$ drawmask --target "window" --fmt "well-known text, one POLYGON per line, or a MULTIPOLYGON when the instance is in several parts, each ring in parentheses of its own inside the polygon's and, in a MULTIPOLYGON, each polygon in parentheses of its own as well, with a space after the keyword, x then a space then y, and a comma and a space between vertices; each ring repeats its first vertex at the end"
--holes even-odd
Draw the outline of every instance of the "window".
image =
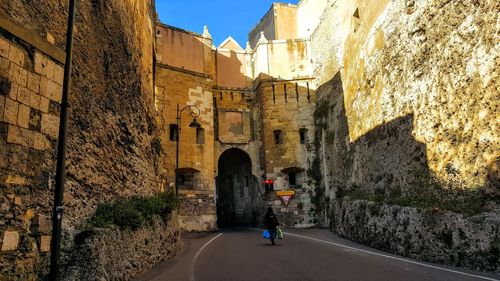
POLYGON ((297 184, 297 174, 294 172, 290 172, 289 174, 288 172, 288 176, 289 186, 291 187, 295 187, 297 184))
POLYGON ((196 143, 199 144, 204 144, 205 142, 205 130, 202 128, 197 128, 196 131, 196 143))
POLYGON ((185 189, 192 190, 196 189, 200 182, 200 173, 198 170, 191 168, 180 168, 178 171, 178 187, 181 189, 185 189))
POLYGON ((309 130, 305 129, 301 129, 299 130, 300 138, 300 142, 301 144, 305 144, 307 141, 307 131, 309 130))
POLYGON ((304 169, 299 167, 290 167, 282 170, 282 173, 285 174, 288 181, 288 184, 289 188, 295 188, 299 189, 302 188, 303 180, 303 175, 304 169))
POLYGON ((193 174, 181 174, 179 175, 178 176, 178 181, 179 188, 183 188, 192 189, 194 184, 194 178, 193 174))
POLYGON ((169 133, 170 131, 169 137, 170 141, 176 141, 177 139, 178 130, 177 130, 178 128, 176 124, 170 124, 169 127, 169 133))
POLYGON ((280 130, 275 130, 274 133, 274 138, 275 144, 282 144, 283 140, 282 142, 282 131, 280 130))

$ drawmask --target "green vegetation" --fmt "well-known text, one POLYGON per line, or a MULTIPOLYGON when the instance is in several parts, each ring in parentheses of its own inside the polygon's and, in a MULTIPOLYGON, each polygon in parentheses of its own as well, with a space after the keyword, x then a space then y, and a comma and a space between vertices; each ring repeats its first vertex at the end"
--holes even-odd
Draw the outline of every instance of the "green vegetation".
POLYGON ((137 196, 125 199, 121 199, 111 203, 106 203, 99 205, 94 216, 87 221, 87 229, 100 228, 107 228, 115 225, 122 229, 137 229, 150 222, 154 216, 159 216, 165 218, 169 216, 172 211, 178 207, 178 200, 174 193, 163 193, 157 196, 145 197, 139 197, 137 196))
POLYGON ((323 210, 326 210, 329 206, 328 198, 325 195, 325 189, 321 183, 322 178, 320 164, 320 160, 317 156, 312 162, 310 167, 307 171, 307 174, 310 179, 312 179, 314 186, 314 192, 310 194, 312 203, 315 207, 314 211, 315 211, 316 215, 321 214, 323 210))
POLYGON ((425 185, 419 187, 411 188, 403 192, 394 192, 387 195, 374 193, 359 187, 341 190, 336 194, 340 197, 347 196, 354 200, 363 200, 376 202, 382 204, 394 205, 410 207, 414 207, 422 209, 430 209, 434 211, 450 211, 471 216, 479 214, 485 211, 485 202, 491 199, 483 189, 457 189, 437 187, 432 185, 425 185))

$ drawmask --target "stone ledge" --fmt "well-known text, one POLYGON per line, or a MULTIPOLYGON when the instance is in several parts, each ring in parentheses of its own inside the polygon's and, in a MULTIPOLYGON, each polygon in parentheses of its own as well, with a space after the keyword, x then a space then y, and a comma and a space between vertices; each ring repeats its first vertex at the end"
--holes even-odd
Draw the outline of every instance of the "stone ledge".
POLYGON ((64 64, 66 55, 64 51, 50 44, 47 40, 35 33, 15 23, 4 17, 0 17, 0 28, 10 33, 31 45, 52 58, 60 63, 64 64))

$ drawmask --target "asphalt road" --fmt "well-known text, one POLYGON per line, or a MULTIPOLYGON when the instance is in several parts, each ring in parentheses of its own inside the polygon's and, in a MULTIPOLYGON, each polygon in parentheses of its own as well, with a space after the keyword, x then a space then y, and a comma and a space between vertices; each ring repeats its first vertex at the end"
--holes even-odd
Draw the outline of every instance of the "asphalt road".
POLYGON ((177 257, 158 266, 134 281, 299 281, 340 281, 413 280, 417 281, 438 280, 460 281, 465 280, 500 280, 500 275, 487 274, 411 260, 382 252, 339 238, 325 230, 291 230, 285 232, 285 239, 277 241, 277 245, 273 246, 266 240, 260 237, 260 232, 253 230, 231 230, 208 235, 193 235, 186 237, 184 249, 177 257))

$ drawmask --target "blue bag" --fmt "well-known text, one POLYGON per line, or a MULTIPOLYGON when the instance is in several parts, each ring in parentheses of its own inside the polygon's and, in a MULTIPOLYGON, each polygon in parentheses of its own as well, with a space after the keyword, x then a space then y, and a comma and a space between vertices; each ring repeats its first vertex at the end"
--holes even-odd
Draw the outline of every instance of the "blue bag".
POLYGON ((271 237, 270 231, 269 230, 265 230, 262 235, 263 238, 266 239, 270 239, 271 237))

